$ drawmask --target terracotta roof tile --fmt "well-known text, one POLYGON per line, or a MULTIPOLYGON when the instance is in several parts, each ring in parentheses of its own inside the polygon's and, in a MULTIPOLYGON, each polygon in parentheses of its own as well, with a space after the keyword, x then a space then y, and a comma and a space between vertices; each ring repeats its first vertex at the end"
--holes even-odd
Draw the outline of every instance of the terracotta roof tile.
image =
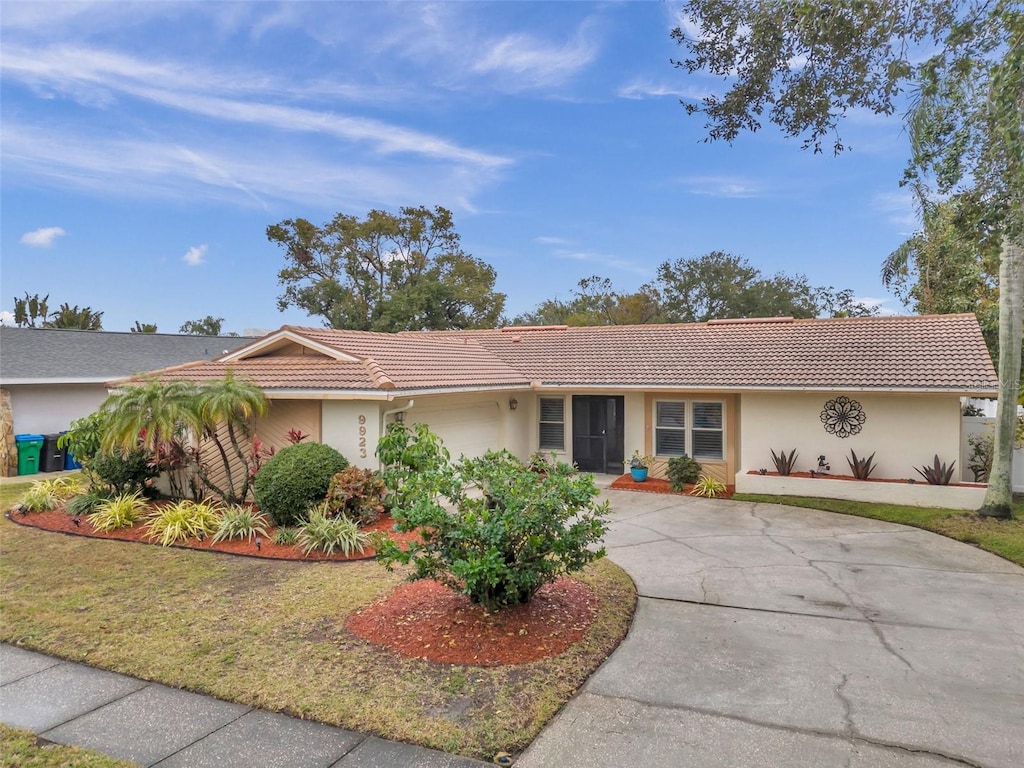
POLYGON ((484 331, 415 332, 388 334, 287 327, 293 333, 360 359, 354 363, 316 356, 262 357, 225 362, 199 363, 171 370, 167 374, 199 381, 219 377, 229 368, 269 389, 421 390, 484 387, 524 387, 535 381, 549 386, 576 385, 736 389, 755 388, 894 389, 993 394, 999 384, 974 315, 956 315, 800 320, 783 319, 667 325, 525 328, 484 331))

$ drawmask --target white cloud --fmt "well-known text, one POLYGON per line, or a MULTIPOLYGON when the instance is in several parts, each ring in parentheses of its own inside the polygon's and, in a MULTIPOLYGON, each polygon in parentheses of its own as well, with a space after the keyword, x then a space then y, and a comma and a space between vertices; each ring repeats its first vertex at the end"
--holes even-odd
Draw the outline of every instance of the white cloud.
POLYGON ((764 192, 762 185, 753 180, 730 176, 696 176, 683 178, 681 182, 691 194, 714 197, 733 198, 750 198, 762 196, 764 192))
POLYGON ((202 245, 190 247, 181 259, 189 266, 198 266, 205 263, 205 256, 208 249, 208 244, 200 244, 202 245))
POLYGON ((402 158, 379 166, 325 155, 321 152, 270 142, 253 142, 243 147, 225 140, 207 139, 201 149, 157 140, 139 141, 91 135, 70 127, 48 130, 4 120, 4 171, 10 178, 25 173, 39 183, 125 197, 180 200, 207 199, 267 209, 267 198, 344 210, 419 204, 426 198, 456 210, 466 210, 459 200, 471 200, 475 194, 495 180, 497 171, 451 164, 417 162, 415 158, 402 158))
POLYGON ((0 311, 0 325, 9 326, 14 326, 15 324, 14 314, 9 311, 0 311))
POLYGON ((643 79, 636 79, 631 82, 618 88, 617 95, 621 98, 636 100, 648 98, 658 98, 668 96, 684 99, 698 101, 710 96, 712 91, 689 87, 679 88, 657 83, 643 79))
POLYGON ((50 247, 58 237, 66 236, 65 230, 57 226, 40 228, 26 233, 20 238, 20 242, 27 245, 35 247, 50 247))
POLYGON ((569 245, 569 241, 565 238, 552 236, 539 236, 535 238, 535 242, 547 245, 554 245, 565 246, 569 245))
POLYGON ((885 217, 888 222, 899 228, 901 232, 908 235, 917 230, 920 225, 920 219, 914 200, 912 192, 907 188, 896 191, 879 192, 874 194, 871 200, 871 208, 885 217))
POLYGON ((478 73, 499 73, 513 76, 512 86, 526 88, 561 84, 575 75, 595 60, 599 47, 587 40, 585 23, 572 39, 560 45, 540 40, 531 35, 520 33, 510 34, 487 44, 471 68, 478 73))

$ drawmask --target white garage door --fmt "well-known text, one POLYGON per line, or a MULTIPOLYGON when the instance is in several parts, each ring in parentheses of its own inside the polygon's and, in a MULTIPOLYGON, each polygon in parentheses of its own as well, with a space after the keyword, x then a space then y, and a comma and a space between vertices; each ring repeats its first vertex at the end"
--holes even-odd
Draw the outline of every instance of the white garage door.
POLYGON ((487 450, 497 450, 502 447, 499 443, 500 432, 498 403, 492 403, 446 408, 415 408, 409 412, 407 419, 412 423, 427 423, 432 430, 442 438, 445 446, 453 458, 457 458, 461 455, 472 457, 482 456, 487 450))

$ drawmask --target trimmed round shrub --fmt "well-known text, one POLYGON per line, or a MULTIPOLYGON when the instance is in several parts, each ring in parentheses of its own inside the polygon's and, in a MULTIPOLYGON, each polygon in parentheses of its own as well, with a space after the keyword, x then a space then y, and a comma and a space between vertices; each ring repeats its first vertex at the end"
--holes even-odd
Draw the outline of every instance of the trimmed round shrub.
POLYGON ((325 499, 332 476, 348 467, 348 461, 335 448, 319 443, 300 443, 282 448, 262 466, 256 476, 253 487, 254 498, 261 511, 269 515, 279 527, 294 525, 306 518, 308 508, 325 499))

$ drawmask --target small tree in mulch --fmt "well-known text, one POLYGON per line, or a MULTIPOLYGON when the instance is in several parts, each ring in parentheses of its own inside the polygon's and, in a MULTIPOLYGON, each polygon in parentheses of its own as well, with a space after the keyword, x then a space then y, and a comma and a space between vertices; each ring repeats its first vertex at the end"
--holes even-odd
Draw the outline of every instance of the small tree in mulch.
POLYGON ((414 434, 401 425, 391 425, 378 447, 388 488, 398 488, 392 497, 392 513, 399 531, 421 530, 421 537, 405 548, 381 537, 375 544, 378 560, 390 570, 398 563, 413 565, 412 580, 432 579, 464 594, 490 611, 528 602, 540 587, 605 555, 603 548, 596 548, 606 531, 608 505, 596 503, 598 491, 590 475, 580 475, 567 463, 553 463, 542 476, 507 451, 491 452, 480 458, 449 461, 439 439, 420 424, 414 434), (410 469, 410 460, 423 464, 420 474, 410 469), (403 492, 402 482, 415 487, 416 493, 403 492))

